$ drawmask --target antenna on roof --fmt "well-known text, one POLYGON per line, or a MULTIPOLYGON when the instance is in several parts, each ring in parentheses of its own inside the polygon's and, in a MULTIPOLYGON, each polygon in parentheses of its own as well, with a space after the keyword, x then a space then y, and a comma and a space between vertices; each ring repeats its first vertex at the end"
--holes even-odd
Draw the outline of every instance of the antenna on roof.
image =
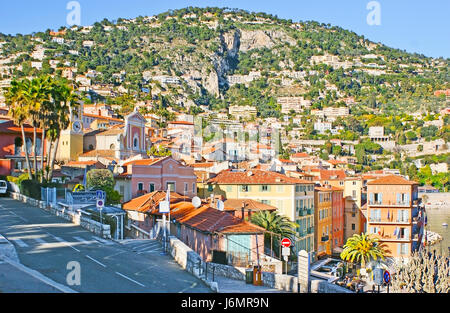
POLYGON ((201 203, 201 199, 200 198, 196 196, 196 198, 195 196, 192 200, 192 205, 196 208, 200 207, 201 203))
POLYGON ((218 200, 217 203, 217 208, 219 211, 223 211, 224 209, 224 202, 222 200, 218 200))

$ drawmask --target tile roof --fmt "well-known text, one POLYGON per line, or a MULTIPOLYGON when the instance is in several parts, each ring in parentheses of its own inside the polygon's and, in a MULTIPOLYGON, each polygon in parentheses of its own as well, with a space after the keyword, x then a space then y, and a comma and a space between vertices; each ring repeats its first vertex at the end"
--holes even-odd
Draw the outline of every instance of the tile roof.
POLYGON ((227 199, 224 203, 225 207, 234 210, 241 210, 242 206, 245 205, 245 209, 247 210, 256 211, 260 211, 267 210, 272 211, 277 210, 277 208, 273 206, 266 204, 250 199, 227 199))
POLYGON ((131 161, 123 164, 123 166, 134 165, 139 165, 150 166, 159 162, 165 159, 169 158, 169 155, 168 157, 164 157, 149 159, 144 159, 131 161))
MULTIPOLYGON (((21 127, 14 124, 15 123, 11 120, 7 120, 1 123, 0 124, 0 133, 10 133, 14 134, 17 133, 21 133, 21 127)), ((33 132, 33 128, 32 126, 28 124, 24 124, 24 129, 25 133, 31 133, 33 132)), ((36 129, 37 133, 42 133, 42 129, 38 128, 36 129)))
POLYGON ((410 181, 400 176, 394 175, 390 175, 388 176, 382 177, 372 181, 370 181, 366 184, 371 185, 417 185, 418 183, 414 181, 410 181))
POLYGON ((197 168, 208 168, 214 166, 214 163, 212 162, 207 162, 205 163, 194 163, 189 165, 190 167, 197 168))
MULTIPOLYGON (((143 213, 157 213, 158 207, 160 201, 165 199, 166 195, 166 191, 155 191, 133 199, 123 204, 123 209, 129 211, 135 211, 143 213)), ((190 199, 175 192, 171 192, 170 197, 171 203, 176 203, 180 201, 190 199)))
POLYGON ((80 155, 80 157, 105 157, 114 158, 115 156, 115 151, 113 150, 92 150, 90 151, 89 151, 80 155))
POLYGON ((310 156, 306 153, 302 152, 298 153, 296 153, 292 155, 291 154, 291 159, 292 157, 297 158, 305 158, 310 156))
POLYGON ((309 184, 312 182, 301 179, 289 177, 275 172, 258 170, 242 171, 235 172, 230 170, 225 170, 220 172, 217 176, 209 180, 208 183, 227 184, 305 184, 305 183, 309 184))
POLYGON ((319 170, 320 176, 320 180, 341 180, 345 179, 347 175, 346 174, 344 170, 319 170))

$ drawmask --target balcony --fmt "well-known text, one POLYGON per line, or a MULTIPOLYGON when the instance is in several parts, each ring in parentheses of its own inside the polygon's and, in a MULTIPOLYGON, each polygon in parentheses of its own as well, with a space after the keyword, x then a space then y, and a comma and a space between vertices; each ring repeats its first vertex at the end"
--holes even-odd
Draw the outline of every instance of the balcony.
POLYGON ((385 202, 379 201, 370 201, 369 199, 368 204, 369 206, 373 206, 392 207, 411 207, 411 202, 399 202, 389 201, 385 202))
POLYGON ((369 216, 369 223, 383 224, 390 225, 402 224, 407 225, 411 223, 409 218, 407 219, 397 220, 393 220, 391 221, 386 219, 376 218, 370 218, 369 216))

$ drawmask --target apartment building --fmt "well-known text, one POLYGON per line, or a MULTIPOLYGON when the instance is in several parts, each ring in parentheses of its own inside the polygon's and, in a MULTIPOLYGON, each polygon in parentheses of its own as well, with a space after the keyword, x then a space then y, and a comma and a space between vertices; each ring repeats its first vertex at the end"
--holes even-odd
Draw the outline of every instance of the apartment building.
POLYGON ((381 243, 385 245, 388 250, 388 256, 395 258, 408 258, 412 253, 420 248, 424 229, 425 211, 424 207, 420 205, 421 201, 418 197, 418 183, 395 175, 390 175, 367 182, 367 189, 368 198, 367 209, 368 221, 367 228, 368 232, 379 238, 381 243))
POLYGON ((321 258, 332 254, 331 245, 331 239, 330 235, 332 231, 332 189, 327 187, 315 187, 315 195, 314 199, 315 203, 314 226, 315 246, 316 257, 320 259, 321 258))
MULTIPOLYGON (((286 176, 282 174, 274 172, 258 170, 226 170, 221 172, 215 177, 207 181, 207 190, 204 190, 204 195, 208 197, 213 194, 217 196, 221 195, 224 199, 250 199, 276 207, 278 209, 278 213, 285 216, 298 224, 297 233, 298 239, 295 244, 297 249, 304 249, 309 252, 313 252, 314 248, 314 182, 286 176)), ((200 190, 198 194, 202 194, 200 190)))

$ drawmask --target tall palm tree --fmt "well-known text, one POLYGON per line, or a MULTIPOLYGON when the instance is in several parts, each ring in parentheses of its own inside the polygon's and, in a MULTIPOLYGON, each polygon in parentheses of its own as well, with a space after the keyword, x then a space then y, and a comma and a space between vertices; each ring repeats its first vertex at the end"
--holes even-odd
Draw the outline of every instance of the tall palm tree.
POLYGON ((9 108, 9 113, 12 118, 13 122, 17 125, 21 127, 22 139, 25 154, 26 164, 28 172, 29 179, 32 179, 32 171, 27 144, 24 128, 24 124, 28 121, 29 117, 28 103, 25 94, 25 90, 29 89, 30 82, 28 79, 24 79, 20 81, 15 80, 11 82, 11 86, 7 90, 5 94, 5 101, 9 108))
MULTIPOLYGON (((55 142, 55 146, 48 162, 47 181, 51 180, 53 173, 55 161, 60 139, 61 132, 69 127, 71 118, 73 115, 77 115, 76 110, 79 105, 80 96, 74 92, 73 87, 68 84, 66 80, 55 80, 52 89, 52 96, 54 105, 49 121, 49 137, 51 138, 51 142, 55 142)), ((50 145, 49 154, 50 155, 51 146, 50 145)))
POLYGON ((344 246, 344 250, 341 252, 340 256, 342 260, 353 262, 355 261, 360 262, 362 268, 365 268, 366 264, 372 260, 376 260, 380 257, 383 261, 387 253, 384 245, 380 244, 378 238, 371 236, 366 233, 361 233, 361 235, 355 234, 349 238, 344 246))
MULTIPOLYGON (((37 166, 37 128, 42 126, 42 114, 45 110, 45 104, 50 101, 50 76, 40 76, 32 79, 30 84, 27 84, 28 88, 24 90, 24 94, 27 104, 33 128, 33 162, 35 174, 35 178, 36 180, 38 175, 37 166)), ((41 142, 41 146, 45 143, 41 142)), ((45 131, 43 128, 42 130, 44 133, 45 131)))

